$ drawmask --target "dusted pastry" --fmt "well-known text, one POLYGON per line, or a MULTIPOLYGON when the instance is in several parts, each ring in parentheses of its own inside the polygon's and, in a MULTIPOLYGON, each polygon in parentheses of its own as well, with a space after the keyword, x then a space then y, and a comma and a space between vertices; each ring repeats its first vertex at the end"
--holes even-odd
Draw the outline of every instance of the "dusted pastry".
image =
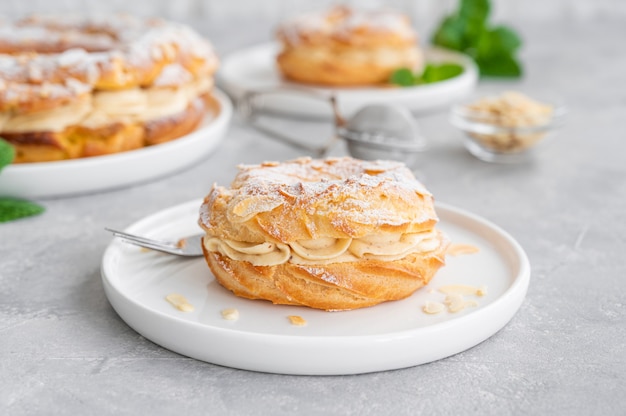
POLYGON ((313 13, 297 16, 284 22, 276 32, 282 48, 277 57, 278 68, 287 79, 303 83, 337 86, 356 86, 386 83, 393 71, 399 68, 409 68, 416 72, 420 71, 423 66, 423 59, 416 35, 407 16, 397 12, 386 10, 363 11, 344 7, 336 7, 325 13, 313 13))
POLYGON ((331 158, 323 160, 302 158, 283 163, 272 162, 241 167, 230 188, 214 186, 201 205, 199 223, 206 232, 203 242, 204 253, 209 266, 219 283, 239 296, 252 299, 265 299, 277 304, 301 305, 327 310, 346 310, 374 305, 381 302, 405 298, 429 282, 438 269, 443 266, 448 240, 435 226, 438 221, 431 195, 402 163, 387 161, 368 162, 350 158, 331 158))
POLYGON ((174 139, 195 129, 203 119, 213 85, 213 77, 218 61, 210 43, 186 26, 155 19, 144 20, 125 15, 95 18, 63 16, 37 16, 10 23, 0 21, 0 135, 16 148, 16 162, 32 162, 68 159, 120 152, 174 139))

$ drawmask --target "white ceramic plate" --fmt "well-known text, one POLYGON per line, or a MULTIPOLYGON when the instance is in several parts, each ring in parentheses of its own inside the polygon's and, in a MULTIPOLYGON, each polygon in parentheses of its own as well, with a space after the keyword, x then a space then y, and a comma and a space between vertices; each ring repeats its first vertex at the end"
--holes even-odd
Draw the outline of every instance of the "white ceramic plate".
MULTIPOLYGON (((288 374, 331 375, 363 373, 409 367, 451 356, 474 346, 500 330, 514 315, 524 299, 530 276, 530 267, 525 253, 516 241, 500 228, 473 214, 440 203, 437 207, 443 229, 454 242, 471 244, 480 248, 480 253, 448 258, 448 264, 438 272, 430 284, 407 299, 352 311, 328 312, 303 307, 275 305, 265 301, 238 298, 217 283, 202 258, 186 259, 148 251, 114 239, 104 253, 101 270, 106 296, 121 318, 136 331, 159 345, 183 355, 220 365, 256 371, 288 374), (427 300, 442 302, 444 295, 432 290, 446 284, 463 284, 487 287, 487 295, 476 299, 480 305, 456 313, 444 312, 434 315, 425 314, 421 309, 427 300), (196 309, 192 312, 181 312, 164 299, 170 293, 183 294, 196 309), (229 321, 221 318, 221 309, 236 308, 241 315, 238 321, 229 321), (290 325, 288 315, 299 315, 307 321, 307 326, 290 325)), ((183 204, 152 215, 128 227, 127 231, 157 238, 175 239, 198 232, 197 218, 200 200, 183 204)))
MULTIPOLYGON (((406 88, 383 87, 361 88, 315 88, 282 80, 275 64, 275 58, 279 45, 272 43, 253 47, 236 52, 224 58, 217 79, 218 84, 236 100, 248 91, 269 90, 284 88, 293 88, 306 89, 326 93, 335 92, 340 112, 344 116, 349 116, 366 104, 381 103, 403 105, 415 112, 429 111, 447 106, 468 95, 474 90, 479 75, 475 64, 469 57, 457 52, 436 48, 426 49, 425 54, 426 62, 452 62, 464 66, 464 72, 459 76, 436 83, 406 88)), ((303 94, 286 93, 266 95, 263 103, 264 109, 281 114, 296 116, 310 116, 316 118, 329 118, 332 113, 329 105, 322 101, 312 99, 303 94)))
POLYGON ((10 196, 18 198, 46 198, 96 192, 140 183, 170 174, 194 163, 217 147, 224 135, 232 117, 232 105, 228 97, 217 89, 213 94, 217 105, 215 110, 207 115, 201 127, 189 134, 175 140, 158 145, 122 153, 74 160, 8 165, 0 174, 0 196, 10 196))

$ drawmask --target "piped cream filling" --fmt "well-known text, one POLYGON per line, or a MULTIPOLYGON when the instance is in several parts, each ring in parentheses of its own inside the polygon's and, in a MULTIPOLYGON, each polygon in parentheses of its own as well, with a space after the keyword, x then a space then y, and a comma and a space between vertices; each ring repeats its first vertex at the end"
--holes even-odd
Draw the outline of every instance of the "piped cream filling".
POLYGON ((176 87, 131 88, 126 90, 112 91, 96 91, 91 95, 71 104, 48 110, 31 113, 14 115, 0 112, 0 131, 17 133, 43 131, 62 131, 69 126, 82 126, 94 129, 118 122, 128 123, 137 122, 145 122, 181 113, 193 100, 211 89, 213 82, 209 79, 198 79, 176 87))
POLYGON ((412 253, 423 253, 435 250, 441 245, 435 230, 419 233, 372 235, 356 239, 348 238, 337 239, 328 237, 311 240, 301 240, 288 244, 267 242, 259 243, 249 243, 211 237, 203 239, 206 251, 217 252, 234 260, 241 261, 247 261, 256 266, 273 266, 289 262, 296 264, 313 264, 320 265, 345 262, 351 262, 367 259, 387 261, 393 261, 401 259, 412 253))
POLYGON ((346 252, 350 246, 352 242, 351 238, 336 239, 327 237, 314 240, 301 240, 291 243, 289 246, 296 255, 306 260, 326 260, 340 256, 346 252))
POLYGON ((204 245, 207 251, 216 252, 238 261, 246 261, 256 266, 268 266, 285 263, 289 260, 290 254, 289 246, 279 243, 272 243, 268 242, 260 243, 249 243, 230 240, 214 238, 204 239, 204 245))
POLYGON ((44 131, 60 131, 64 130, 66 126, 79 124, 81 120, 88 116, 92 109, 91 101, 89 97, 85 97, 77 102, 67 105, 49 110, 31 113, 14 115, 6 114, 5 118, 0 120, 0 131, 15 132, 14 133, 44 131))

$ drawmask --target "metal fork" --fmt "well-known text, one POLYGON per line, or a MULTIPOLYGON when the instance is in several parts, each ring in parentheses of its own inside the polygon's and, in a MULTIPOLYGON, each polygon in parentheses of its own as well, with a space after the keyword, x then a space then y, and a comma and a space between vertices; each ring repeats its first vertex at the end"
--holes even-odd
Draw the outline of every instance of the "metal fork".
POLYGON ((201 238, 205 235, 203 234, 198 234, 185 237, 175 242, 157 240, 135 235, 105 227, 105 230, 111 232, 114 236, 119 238, 128 243, 158 251, 185 257, 197 257, 203 255, 201 238))

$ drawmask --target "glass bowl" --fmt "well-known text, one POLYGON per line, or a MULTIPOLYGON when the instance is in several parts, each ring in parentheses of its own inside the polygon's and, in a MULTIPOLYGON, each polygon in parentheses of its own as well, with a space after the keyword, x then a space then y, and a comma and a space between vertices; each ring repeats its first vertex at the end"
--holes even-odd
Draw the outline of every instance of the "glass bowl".
POLYGON ((562 124, 566 109, 558 100, 531 99, 519 93, 506 93, 500 96, 488 97, 452 106, 450 122, 464 133, 464 145, 471 154, 483 161, 501 163, 513 163, 526 162, 533 159, 539 147, 545 144, 562 124), (497 108, 499 100, 507 94, 511 94, 513 99, 523 99, 523 105, 511 104, 510 102, 500 101, 501 108, 497 108))

